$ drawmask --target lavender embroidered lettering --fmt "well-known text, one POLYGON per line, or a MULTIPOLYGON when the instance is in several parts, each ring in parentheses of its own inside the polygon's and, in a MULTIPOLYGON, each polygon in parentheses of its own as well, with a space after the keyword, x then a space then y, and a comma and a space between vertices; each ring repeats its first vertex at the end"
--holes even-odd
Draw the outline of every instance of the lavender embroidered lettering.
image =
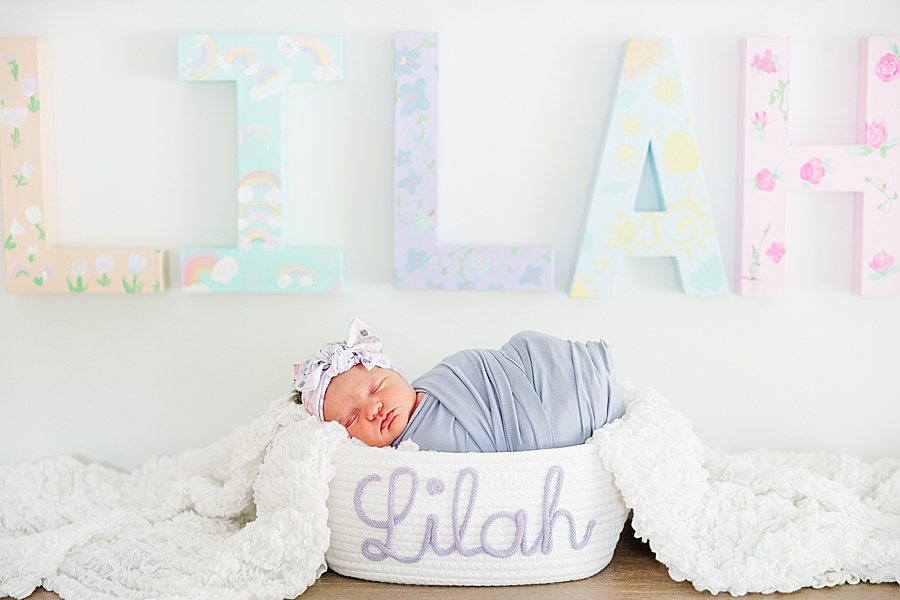
MULTIPOLYGON (((558 507, 565 471, 558 465, 549 470, 545 479, 542 503, 541 528, 531 546, 527 544, 527 530, 528 514, 525 509, 492 513, 481 526, 479 547, 465 548, 463 541, 473 513, 479 485, 479 475, 477 469, 465 468, 459 472, 455 486, 450 518, 454 542, 447 548, 440 548, 437 534, 440 521, 437 514, 428 514, 421 546, 413 556, 405 556, 393 548, 396 528, 410 513, 414 505, 420 477, 413 469, 402 467, 394 470, 391 475, 388 490, 387 518, 383 521, 370 518, 362 508, 362 497, 368 484, 382 481, 377 474, 367 476, 358 483, 354 497, 354 507, 360 520, 372 528, 386 530, 384 541, 373 538, 365 539, 361 548, 363 556, 373 561, 380 561, 389 557, 406 564, 418 563, 430 547, 437 556, 447 556, 455 551, 464 556, 472 556, 483 553, 496 558, 509 558, 518 550, 525 556, 531 556, 539 550, 546 555, 553 551, 553 527, 560 516, 568 522, 570 546, 575 550, 583 549, 589 541, 596 523, 594 519, 589 520, 581 541, 577 539, 575 519, 571 512, 558 507), (515 535, 510 547, 496 549, 488 541, 488 533, 492 525, 500 519, 508 519, 515 524, 515 535), (396 509, 397 481, 402 476, 409 476, 411 485, 405 507, 398 513, 396 509), (465 510, 460 514, 461 505, 465 510), (467 478, 472 483, 467 486, 467 478)), ((443 493, 445 485, 438 479, 432 478, 427 481, 427 490, 431 496, 443 493)))

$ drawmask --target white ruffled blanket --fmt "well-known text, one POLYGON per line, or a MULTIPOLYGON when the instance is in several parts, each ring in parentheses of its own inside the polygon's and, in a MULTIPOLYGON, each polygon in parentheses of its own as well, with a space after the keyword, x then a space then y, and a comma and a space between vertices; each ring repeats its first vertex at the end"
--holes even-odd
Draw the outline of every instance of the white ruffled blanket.
MULTIPOLYGON (((68 600, 193 599, 285 599, 300 595, 324 570, 324 555, 329 536, 325 503, 334 449, 347 437, 339 425, 319 423, 282 397, 261 418, 207 448, 155 459, 129 474, 68 458, 0 466, 0 593, 22 598, 41 585, 68 600)), ((634 510, 633 525, 677 580, 690 579, 697 589, 733 593, 784 591, 862 581, 884 582, 900 580, 900 459, 883 459, 871 465, 849 456, 761 451, 734 455, 706 448, 693 433, 690 423, 657 394, 626 385, 626 416, 593 434, 628 506, 634 510)))

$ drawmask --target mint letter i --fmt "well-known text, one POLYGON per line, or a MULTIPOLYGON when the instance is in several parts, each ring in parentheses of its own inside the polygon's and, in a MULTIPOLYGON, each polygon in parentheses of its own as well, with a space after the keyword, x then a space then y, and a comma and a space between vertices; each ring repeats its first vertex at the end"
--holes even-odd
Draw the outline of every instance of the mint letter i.
POLYGON ((283 192, 282 115, 284 108, 283 90, 286 84, 342 81, 343 77, 343 58, 342 39, 338 37, 232 35, 228 36, 180 35, 179 40, 180 79, 187 81, 228 81, 236 84, 238 127, 238 172, 236 193, 238 204, 238 239, 236 248, 187 248, 180 251, 182 291, 211 292, 308 293, 341 291, 343 285, 343 247, 285 247, 283 233, 283 192))

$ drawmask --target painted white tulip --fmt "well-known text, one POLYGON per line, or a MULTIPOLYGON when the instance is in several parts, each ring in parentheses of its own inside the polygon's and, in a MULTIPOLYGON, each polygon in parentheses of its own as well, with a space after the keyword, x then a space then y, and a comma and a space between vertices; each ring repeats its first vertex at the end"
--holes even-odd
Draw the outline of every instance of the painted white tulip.
POLYGON ((21 127, 27 120, 29 113, 26 108, 3 107, 5 108, 0 109, 0 122, 1 122, 8 127, 15 128, 21 127))
POLYGON ((143 254, 130 254, 128 262, 128 271, 133 275, 140 275, 146 270, 147 264, 147 257, 143 254))
POLYGON ((36 93, 38 89, 38 84, 37 79, 34 75, 33 77, 29 77, 22 80, 22 87, 24 92, 26 96, 32 96, 36 93))
POLYGON ((98 255, 95 260, 95 268, 101 275, 109 272, 114 269, 114 259, 113 255, 109 254, 107 255, 98 255))
POLYGON ((48 267, 46 267, 42 270, 42 274, 41 276, 43 281, 45 282, 51 279, 53 274, 53 270, 48 267))
POLYGON ((25 233, 25 231, 20 224, 16 218, 12 218, 9 234, 13 236, 17 236, 25 233))
POLYGON ((31 176, 35 173, 36 169, 30 162, 26 161, 22 166, 20 172, 23 177, 27 180, 31 178, 31 176))
POLYGON ((32 205, 26 209, 25 214, 27 221, 31 224, 36 224, 42 221, 42 213, 40 207, 36 205, 32 205))
POLYGON ((27 250, 29 255, 35 255, 39 252, 40 248, 39 246, 32 245, 28 245, 27 250))
POLYGON ((75 260, 72 264, 72 269, 73 273, 77 276, 82 276, 86 275, 89 267, 87 262, 82 260, 75 260))

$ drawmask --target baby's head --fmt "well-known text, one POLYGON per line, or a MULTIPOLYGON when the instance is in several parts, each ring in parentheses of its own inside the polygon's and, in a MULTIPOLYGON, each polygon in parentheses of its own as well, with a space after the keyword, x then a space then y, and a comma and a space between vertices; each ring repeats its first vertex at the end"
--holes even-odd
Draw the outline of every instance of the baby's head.
POLYGON ((327 344, 310 359, 301 364, 294 364, 296 400, 302 399, 307 411, 322 421, 337 421, 347 429, 348 434, 371 446, 380 447, 390 445, 404 430, 417 404, 417 395, 396 366, 381 350, 381 342, 363 322, 353 318, 346 343, 327 344))

